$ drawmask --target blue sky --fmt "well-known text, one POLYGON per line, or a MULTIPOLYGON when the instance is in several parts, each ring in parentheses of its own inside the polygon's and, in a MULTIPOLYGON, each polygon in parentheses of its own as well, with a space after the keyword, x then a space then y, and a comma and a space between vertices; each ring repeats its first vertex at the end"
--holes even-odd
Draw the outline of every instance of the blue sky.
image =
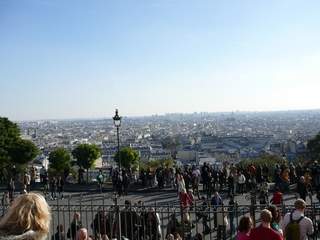
POLYGON ((158 114, 171 112, 230 111, 240 110, 261 111, 268 110, 311 109, 320 107, 320 17, 319 13, 320 1, 271 0, 267 1, 247 0, 227 1, 149 0, 142 1, 134 0, 0 0, 0 116, 6 116, 13 120, 23 120, 55 118, 84 118, 112 116, 116 107, 120 110, 120 115, 131 116, 158 114))

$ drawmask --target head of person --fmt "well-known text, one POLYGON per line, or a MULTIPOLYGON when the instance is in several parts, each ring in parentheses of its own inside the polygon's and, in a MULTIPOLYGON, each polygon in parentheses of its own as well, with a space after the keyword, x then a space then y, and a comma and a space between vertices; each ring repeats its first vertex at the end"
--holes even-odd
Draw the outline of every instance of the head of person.
POLYGON ((166 240, 174 240, 174 235, 172 234, 168 234, 166 238, 166 240))
POLYGON ((28 193, 19 196, 14 200, 6 215, 0 220, 0 230, 8 234, 15 235, 19 235, 31 230, 42 236, 46 236, 49 232, 50 223, 51 217, 50 208, 47 203, 44 197, 39 194, 33 193, 28 193))
POLYGON ((267 209, 271 212, 272 216, 272 222, 276 222, 279 223, 280 221, 280 215, 278 210, 276 206, 274 205, 270 205, 267 209))
POLYGON ((81 228, 77 231, 76 236, 76 240, 87 240, 89 239, 88 232, 86 228, 81 228))
POLYGON ((253 225, 252 222, 251 218, 248 216, 243 216, 240 220, 238 227, 238 231, 244 233, 248 233, 251 229, 253 225))
POLYGON ((272 214, 268 209, 264 209, 263 211, 262 209, 260 216, 262 224, 266 225, 270 225, 270 224, 272 220, 272 214))
POLYGON ((305 182, 305 180, 304 176, 301 176, 300 178, 300 182, 303 183, 305 182))
POLYGON ((294 204, 296 210, 302 211, 303 212, 305 210, 306 206, 306 202, 302 199, 297 199, 294 204))
POLYGON ((80 213, 79 212, 75 212, 73 218, 75 221, 80 221, 80 213))
POLYGON ((64 232, 64 226, 61 224, 60 223, 57 227, 57 232, 61 232, 60 233, 64 232))
POLYGON ((126 208, 130 208, 131 205, 131 201, 129 200, 125 200, 125 206, 126 208))
POLYGON ((179 240, 182 239, 179 233, 177 232, 174 233, 174 238, 175 240, 179 240))

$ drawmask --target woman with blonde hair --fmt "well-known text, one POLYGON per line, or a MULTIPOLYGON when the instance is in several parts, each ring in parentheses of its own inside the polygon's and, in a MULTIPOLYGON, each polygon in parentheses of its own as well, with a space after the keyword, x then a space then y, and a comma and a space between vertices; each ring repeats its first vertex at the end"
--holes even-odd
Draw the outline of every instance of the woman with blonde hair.
POLYGON ((13 202, 11 206, 6 214, 0 221, 0 240, 44 240, 48 236, 51 217, 50 208, 47 203, 43 196, 35 193, 28 193, 18 196, 13 202))

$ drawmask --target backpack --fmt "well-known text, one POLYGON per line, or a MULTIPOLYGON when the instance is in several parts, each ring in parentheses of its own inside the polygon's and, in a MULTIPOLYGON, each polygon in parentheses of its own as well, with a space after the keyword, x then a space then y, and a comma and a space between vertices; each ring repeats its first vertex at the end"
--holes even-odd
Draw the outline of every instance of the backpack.
POLYGON ((300 240, 300 224, 299 226, 300 221, 305 217, 303 216, 302 216, 297 220, 293 220, 292 215, 294 213, 291 213, 290 216, 290 221, 288 225, 286 226, 285 231, 285 236, 286 240, 300 240))

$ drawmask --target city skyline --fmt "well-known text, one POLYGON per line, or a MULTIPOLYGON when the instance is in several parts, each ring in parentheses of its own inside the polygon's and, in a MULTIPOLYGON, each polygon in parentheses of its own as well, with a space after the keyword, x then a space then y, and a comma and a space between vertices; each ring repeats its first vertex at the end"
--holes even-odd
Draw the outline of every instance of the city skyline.
POLYGON ((169 113, 296 110, 319 109, 320 98, 318 95, 320 71, 318 65, 320 58, 320 32, 318 28, 320 21, 317 10, 320 6, 319 1, 270 1, 266 2, 244 1, 221 2, 215 1, 163 1, 159 2, 141 1, 89 1, 14 1, 0 1, 0 84, 1 88, 0 101, 0 115, 16 121, 25 120, 52 119, 103 118, 112 116, 115 108, 119 108, 121 116, 144 116, 169 113))

